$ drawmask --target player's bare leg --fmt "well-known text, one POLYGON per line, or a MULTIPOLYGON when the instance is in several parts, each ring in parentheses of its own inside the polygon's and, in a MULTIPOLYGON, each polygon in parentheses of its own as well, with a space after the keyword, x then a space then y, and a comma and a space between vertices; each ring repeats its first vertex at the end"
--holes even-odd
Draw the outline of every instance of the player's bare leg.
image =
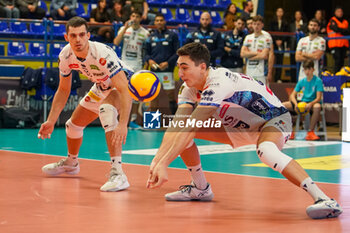
POLYGON ((82 143, 83 137, 83 131, 85 127, 97 118, 97 114, 85 108, 80 105, 79 104, 74 111, 70 119, 66 123, 66 129, 68 153, 68 157, 59 161, 60 162, 45 165, 42 169, 43 172, 50 175, 58 175, 64 173, 72 175, 79 174, 80 168, 78 161, 78 156, 80 148, 82 143))
MULTIPOLYGON (((193 140, 180 155, 182 159, 186 165, 191 175, 192 181, 190 185, 184 185, 179 188, 179 190, 165 195, 166 200, 171 201, 190 201, 192 200, 209 201, 215 196, 212 192, 210 184, 206 180, 201 164, 199 152, 196 145, 193 140)), ((200 139, 226 144, 231 144, 231 142, 223 128, 218 129, 212 129, 209 133, 208 129, 202 129, 197 132, 195 138, 200 139)))
POLYGON ((342 213, 342 209, 336 201, 330 198, 325 194, 319 188, 312 180, 303 168, 292 158, 280 151, 284 144, 284 138, 282 133, 277 129, 273 127, 265 127, 262 131, 257 144, 257 153, 262 162, 263 162, 275 170, 279 171, 284 176, 292 183, 302 188, 314 199, 315 203, 307 208, 307 214, 312 218, 326 218, 337 217, 342 213))
POLYGON ((120 111, 124 111, 120 107, 120 97, 119 93, 114 89, 103 102, 100 107, 100 119, 103 126, 105 130, 105 135, 108 148, 111 160, 111 167, 109 180, 99 189, 102 191, 118 191, 126 189, 130 186, 122 168, 122 156, 121 158, 122 150, 122 142, 117 140, 114 130, 118 127, 118 116, 120 111))

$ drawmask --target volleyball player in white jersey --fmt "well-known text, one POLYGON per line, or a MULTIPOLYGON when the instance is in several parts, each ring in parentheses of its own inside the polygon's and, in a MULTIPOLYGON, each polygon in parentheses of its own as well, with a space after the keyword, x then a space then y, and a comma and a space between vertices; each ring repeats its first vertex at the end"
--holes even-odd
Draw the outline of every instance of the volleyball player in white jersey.
POLYGON ((124 144, 127 136, 127 125, 129 117, 131 105, 131 98, 128 92, 128 83, 127 76, 132 75, 132 71, 118 58, 114 50, 102 43, 89 41, 90 35, 86 21, 82 18, 78 17, 74 17, 67 22, 66 29, 65 40, 70 43, 64 47, 59 55, 59 60, 60 80, 58 89, 54 97, 50 113, 47 120, 40 126, 38 137, 43 139, 49 138, 53 131, 56 122, 69 97, 71 88, 72 70, 78 70, 87 77, 95 84, 80 102, 70 118, 66 123, 66 130, 68 150, 68 157, 56 163, 48 164, 43 167, 42 171, 49 175, 58 175, 64 173, 72 175, 79 173, 80 169, 77 157, 82 141, 84 128, 98 117, 105 131, 106 140, 111 159, 111 167, 109 180, 101 187, 101 191, 118 191, 130 187, 127 178, 122 169, 121 158, 122 144, 124 144))
POLYGON ((259 15, 254 17, 253 18, 253 23, 254 33, 250 34, 245 37, 241 51, 241 57, 247 58, 246 69, 246 74, 266 84, 266 77, 268 73, 268 68, 267 64, 271 48, 272 40, 271 36, 267 33, 262 32, 263 25, 264 27, 263 18, 259 15))
POLYGON ((186 122, 194 122, 194 126, 187 125, 188 127, 168 129, 164 136, 162 143, 151 164, 149 177, 147 185, 150 189, 159 187, 168 180, 167 167, 179 154, 189 170, 192 178, 192 184, 181 186, 179 191, 166 194, 165 198, 169 201, 190 201, 194 200, 211 201, 214 196, 210 186, 207 182, 201 167, 199 152, 193 139, 198 138, 232 145, 234 147, 251 144, 256 144, 258 157, 262 162, 283 175, 292 183, 302 188, 310 194, 316 203, 307 208, 307 214, 312 218, 321 218, 336 217, 342 213, 342 209, 335 200, 331 199, 321 191, 304 170, 297 162, 281 151, 284 144, 290 136, 292 128, 291 116, 287 110, 266 85, 246 75, 231 72, 225 68, 214 69, 209 67, 210 55, 208 49, 199 43, 191 43, 185 45, 176 52, 179 56, 177 63, 179 70, 179 76, 184 82, 179 93, 179 105, 174 121, 185 121, 179 125, 186 125, 186 122), (221 132, 214 133, 207 129, 200 128, 211 116, 221 121, 224 128, 221 132))
POLYGON ((320 65, 320 60, 324 54, 326 47, 326 43, 325 39, 317 35, 320 27, 317 19, 311 19, 308 24, 309 35, 300 39, 298 42, 296 50, 295 58, 297 62, 302 62, 299 73, 298 80, 300 80, 306 77, 303 66, 303 62, 310 59, 314 61, 314 72, 313 74, 319 77, 321 72, 320 65))
MULTIPOLYGON (((140 23, 142 19, 142 13, 138 11, 133 11, 130 16, 130 19, 119 29, 118 34, 114 39, 113 43, 119 46, 121 42, 123 42, 122 55, 121 59, 126 63, 136 72, 143 68, 144 44, 146 40, 150 35, 149 31, 141 26, 140 23)), ((129 126, 130 128, 135 129, 142 128, 136 123, 138 108, 138 102, 133 100, 131 115, 129 126)))

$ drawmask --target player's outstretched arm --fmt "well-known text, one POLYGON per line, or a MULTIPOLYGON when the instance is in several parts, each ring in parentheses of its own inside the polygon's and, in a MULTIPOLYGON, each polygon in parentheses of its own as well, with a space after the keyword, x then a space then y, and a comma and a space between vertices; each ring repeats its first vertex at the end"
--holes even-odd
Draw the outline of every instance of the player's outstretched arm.
POLYGON ((72 75, 67 76, 69 77, 64 77, 60 75, 60 80, 58 89, 55 94, 49 115, 47 119, 41 126, 38 133, 38 138, 44 139, 49 138, 50 138, 52 133, 54 129, 54 126, 57 120, 67 101, 71 91, 71 85, 72 75))
MULTIPOLYGON (((170 148, 175 138, 177 133, 181 130, 179 127, 169 127, 165 133, 163 137, 162 142, 153 160, 152 161, 150 169, 152 170, 154 164, 158 163, 170 148)), ((172 122, 184 121, 188 118, 189 118, 193 111, 193 106, 190 104, 183 104, 179 105, 174 118, 172 122)))
POLYGON ((128 91, 128 81, 124 72, 121 71, 111 78, 112 84, 118 91, 120 94, 120 114, 119 123, 117 127, 114 132, 115 132, 113 139, 114 143, 121 143, 125 144, 127 133, 127 126, 131 109, 132 103, 132 99, 128 91))
MULTIPOLYGON (((195 127, 186 127, 175 133, 175 138, 172 140, 171 145, 168 151, 163 151, 157 155, 160 159, 156 162, 152 164, 147 185, 148 188, 155 188, 159 187, 168 180, 167 173, 166 169, 169 165, 186 147, 190 142, 194 139, 197 128, 195 127)), ((191 115, 190 120, 201 121, 205 121, 214 114, 217 109, 217 106, 198 106, 191 115)))

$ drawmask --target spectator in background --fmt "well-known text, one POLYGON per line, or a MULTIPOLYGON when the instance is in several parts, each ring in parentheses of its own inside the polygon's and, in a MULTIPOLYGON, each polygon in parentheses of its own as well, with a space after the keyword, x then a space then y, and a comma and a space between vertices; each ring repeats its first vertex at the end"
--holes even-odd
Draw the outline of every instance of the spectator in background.
POLYGON ((269 58, 270 51, 271 49, 272 39, 270 35, 262 30, 264 26, 263 17, 259 15, 253 17, 253 23, 254 33, 250 34, 245 37, 243 45, 241 51, 241 58, 247 58, 246 74, 265 84, 272 80, 267 80, 268 71, 267 62, 269 58))
MULTIPOLYGON (((107 4, 106 0, 98 0, 97 5, 97 7, 93 9, 90 13, 90 23, 110 23, 110 16, 108 11, 107 10, 107 4)), ((114 36, 114 32, 112 26, 92 26, 91 28, 91 32, 96 35, 103 37, 109 43, 113 41, 114 36)))
MULTIPOLYGON (((348 22, 347 20, 343 18, 343 11, 341 7, 336 7, 335 12, 335 16, 332 17, 329 22, 327 26, 327 31, 328 37, 341 37, 349 34, 349 27, 348 22)), ((349 40, 347 39, 334 39, 328 41, 328 45, 333 56, 335 63, 335 68, 334 73, 338 72, 344 64, 344 60, 349 47, 349 40)))
POLYGON ((215 67, 216 65, 216 58, 221 57, 224 51, 224 41, 221 36, 221 33, 213 29, 211 25, 212 21, 210 14, 207 12, 203 12, 200 17, 200 24, 198 28, 194 31, 188 34, 186 38, 185 44, 193 42, 196 42, 201 43, 206 45, 210 52, 211 59, 210 60, 210 65, 215 67))
POLYGON ((19 18, 20 16, 20 12, 18 8, 16 7, 15 6, 15 0, 0 0, 0 7, 3 12, 5 18, 19 18))
POLYGON ((314 18, 320 22, 320 29, 319 34, 326 35, 327 31, 326 32, 327 22, 325 19, 325 11, 320 9, 318 10, 316 10, 314 18))
MULTIPOLYGON (((299 36, 302 37, 305 35, 307 29, 305 20, 303 19, 303 15, 301 11, 297 10, 294 14, 294 19, 290 24, 290 30, 288 31, 298 33, 299 36)), ((294 36, 290 37, 290 41, 289 47, 291 51, 295 51, 296 50, 297 42, 296 36, 294 36)), ((291 82, 297 82, 297 69, 295 68, 291 68, 291 82)), ((290 64, 292 65, 296 65, 296 63, 294 53, 291 53, 290 58, 290 64)))
MULTIPOLYGON (((122 53, 121 60, 136 72, 142 69, 143 67, 144 48, 146 39, 149 37, 149 33, 147 29, 143 28, 140 24, 142 15, 140 11, 133 11, 131 15, 129 20, 119 29, 118 34, 113 41, 118 47, 122 41, 123 43, 122 53)), ((129 126, 129 128, 135 129, 142 128, 136 123, 137 117, 138 107, 139 105, 137 101, 133 101, 129 126)))
POLYGON ((226 32, 222 34, 223 39, 225 44, 224 49, 225 51, 221 59, 221 64, 222 66, 227 68, 234 72, 243 73, 243 60, 240 55, 240 51, 246 34, 244 32, 245 23, 242 18, 239 17, 235 19, 234 24, 234 29, 231 31, 226 32))
POLYGON ((122 22, 123 24, 130 18, 127 16, 131 15, 130 10, 130 8, 126 7, 123 6, 123 4, 122 0, 114 0, 112 8, 108 10, 110 17, 110 22, 122 22))
MULTIPOLYGON (((321 105, 320 103, 322 99, 323 89, 323 85, 322 81, 319 77, 314 75, 314 62, 311 60, 306 60, 303 64, 303 70, 305 71, 304 76, 300 77, 299 81, 297 83, 295 88, 289 98, 289 101, 282 103, 292 114, 298 113, 298 102, 306 102, 307 104, 304 111, 308 112, 312 109, 312 115, 310 124, 310 128, 305 139, 308 140, 318 140, 319 138, 314 132, 315 127, 320 117, 321 105)), ((294 139, 294 135, 293 133, 290 139, 294 139)))
POLYGON ((230 3, 232 4, 229 4, 225 11, 223 16, 224 20, 224 23, 223 28, 229 30, 235 29, 234 28, 234 23, 235 19, 237 16, 237 9, 235 4, 234 3, 230 3))
POLYGON ((175 93, 175 83, 173 75, 174 68, 177 62, 177 58, 176 52, 179 47, 179 39, 177 33, 171 31, 166 28, 166 22, 164 17, 161 13, 157 13, 155 19, 155 23, 156 29, 154 30, 146 41, 145 46, 145 60, 150 68, 155 72, 162 82, 162 87, 165 91, 169 99, 169 106, 172 114, 176 114, 175 113, 177 109, 177 105, 175 93))
POLYGON ((68 20, 74 16, 76 16, 76 11, 75 11, 77 3, 77 0, 52 0, 50 8, 51 8, 51 17, 55 20, 68 20))
MULTIPOLYGON (((283 8, 277 8, 275 17, 271 23, 270 28, 271 31, 276 32, 288 32, 289 28, 288 24, 284 18, 284 12, 283 8)), ((284 53, 280 51, 284 51, 286 49, 285 44, 287 41, 288 37, 282 36, 273 36, 274 48, 280 52, 276 54, 276 62, 274 62, 278 65, 282 65, 283 63, 284 53)), ((281 80, 282 68, 276 68, 275 71, 275 81, 277 82, 281 82, 281 80)))
POLYGON ((254 18, 250 17, 246 20, 246 28, 244 30, 246 34, 250 34, 254 32, 253 25, 253 19, 254 18))
POLYGON ((37 19, 41 19, 45 17, 46 13, 45 9, 38 7, 39 0, 17 0, 17 5, 19 6, 20 14, 21 18, 37 19))
MULTIPOLYGON (((304 62, 311 59, 314 63, 314 75, 320 77, 321 67, 320 60, 324 54, 326 47, 326 43, 324 38, 318 36, 319 26, 319 22, 315 19, 309 20, 308 27, 309 35, 300 39, 298 43, 296 51, 295 58, 297 62, 304 62)), ((298 80, 306 76, 303 67, 302 63, 299 72, 298 80)))
POLYGON ((243 11, 241 13, 241 17, 244 21, 248 21, 247 20, 250 16, 250 15, 253 11, 254 10, 254 6, 252 1, 245 1, 242 3, 243 7, 243 11))
POLYGON ((155 15, 155 14, 150 11, 149 6, 146 0, 126 0, 125 3, 126 7, 128 7, 132 10, 130 12, 134 10, 136 10, 142 12, 142 21, 146 23, 152 24, 154 23, 155 15))

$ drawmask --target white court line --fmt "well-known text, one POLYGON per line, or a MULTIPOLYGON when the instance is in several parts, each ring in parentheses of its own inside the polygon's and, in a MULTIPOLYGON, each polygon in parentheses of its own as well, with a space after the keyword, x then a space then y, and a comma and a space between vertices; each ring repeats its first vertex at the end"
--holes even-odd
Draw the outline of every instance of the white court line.
MULTIPOLYGON (((250 145, 244 146, 237 148, 233 148, 229 145, 225 144, 219 144, 215 145, 202 145, 198 146, 199 152, 202 155, 216 154, 229 153, 238 152, 251 151, 255 151, 256 149, 256 145, 250 145)), ((328 145, 341 144, 341 142, 333 141, 334 142, 312 141, 298 141, 292 140, 294 141, 288 141, 285 145, 283 149, 292 148, 308 147, 321 146, 328 145)), ((157 153, 158 149, 159 148, 152 148, 154 149, 150 149, 128 150, 123 150, 122 153, 125 154, 146 155, 153 156, 157 153)))

